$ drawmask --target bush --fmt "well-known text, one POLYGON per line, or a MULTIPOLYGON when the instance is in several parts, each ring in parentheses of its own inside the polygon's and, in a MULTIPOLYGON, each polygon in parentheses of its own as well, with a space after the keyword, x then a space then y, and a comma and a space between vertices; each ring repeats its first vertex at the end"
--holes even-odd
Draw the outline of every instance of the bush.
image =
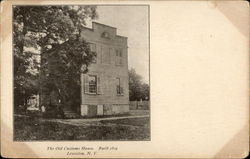
POLYGON ((48 118, 65 118, 64 113, 61 107, 62 106, 49 106, 51 107, 46 107, 46 111, 43 113, 43 117, 48 118))

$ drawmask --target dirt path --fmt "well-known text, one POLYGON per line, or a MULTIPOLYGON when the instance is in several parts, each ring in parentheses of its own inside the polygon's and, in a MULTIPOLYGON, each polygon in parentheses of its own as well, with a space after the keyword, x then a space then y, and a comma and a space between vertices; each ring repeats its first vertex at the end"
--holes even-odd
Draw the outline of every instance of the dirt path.
MULTIPOLYGON (((104 124, 100 122, 103 121, 113 120, 126 119, 132 119, 149 117, 149 111, 147 110, 131 110, 129 116, 117 116, 109 117, 95 118, 91 118, 73 119, 52 119, 40 118, 38 117, 37 119, 42 122, 46 122, 47 121, 52 122, 59 123, 76 126, 108 126, 117 125, 115 124, 110 124, 112 123, 106 124, 108 123, 104 124)), ((28 117, 30 116, 23 115, 19 115, 15 114, 15 116, 28 117)), ((130 126, 125 124, 124 124, 120 124, 124 126, 130 126)))
MULTIPOLYGON (((77 126, 86 126, 93 125, 98 126, 100 121, 109 120, 125 119, 136 118, 142 118, 149 117, 149 115, 140 115, 136 116, 131 116, 115 117, 99 118, 83 119, 40 119, 44 121, 57 122, 61 123, 66 124, 77 126)), ((102 123, 101 125, 103 125, 102 123)))

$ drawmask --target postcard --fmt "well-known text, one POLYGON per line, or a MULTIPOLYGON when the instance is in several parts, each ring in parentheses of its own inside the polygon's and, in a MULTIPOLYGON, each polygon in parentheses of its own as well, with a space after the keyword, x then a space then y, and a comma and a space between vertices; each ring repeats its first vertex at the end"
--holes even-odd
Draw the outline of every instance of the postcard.
POLYGON ((75 0, 39 1, 6 0, 1 3, 1 156, 8 158, 243 158, 248 156, 249 150, 249 5, 247 1, 114 1, 79 1, 75 0))

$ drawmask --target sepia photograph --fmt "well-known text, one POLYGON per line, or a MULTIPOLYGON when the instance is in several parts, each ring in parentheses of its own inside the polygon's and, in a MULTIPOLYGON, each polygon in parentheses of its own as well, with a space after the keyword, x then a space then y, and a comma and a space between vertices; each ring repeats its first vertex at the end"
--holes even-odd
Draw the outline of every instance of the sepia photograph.
POLYGON ((12 21, 13 31, 12 35, 13 41, 13 98, 13 116, 14 122, 13 137, 14 141, 113 141, 150 141, 150 98, 149 57, 149 5, 143 5, 22 5, 14 5, 12 9, 13 13, 12 21))
POLYGON ((249 3, 245 1, 183 1, 125 0, 121 1, 115 0, 110 1, 96 0, 92 1, 66 0, 53 1, 49 0, 35 1, 13 0, 1 1, 0 49, 1 111, 1 157, 6 158, 174 158, 215 158, 246 158, 249 154, 249 19, 249 3))

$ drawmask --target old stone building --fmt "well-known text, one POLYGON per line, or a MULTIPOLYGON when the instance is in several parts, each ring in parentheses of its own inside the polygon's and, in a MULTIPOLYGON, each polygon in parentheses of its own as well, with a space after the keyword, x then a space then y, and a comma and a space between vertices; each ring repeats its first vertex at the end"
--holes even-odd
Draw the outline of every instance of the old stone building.
POLYGON ((86 28, 82 30, 81 37, 85 39, 89 43, 91 50, 97 54, 96 58, 93 64, 90 65, 88 73, 81 75, 81 101, 80 112, 81 116, 91 116, 120 114, 125 113, 129 111, 128 67, 128 58, 127 41, 127 37, 117 35, 117 29, 113 27, 98 23, 94 22, 92 24, 92 28, 86 28))
MULTIPOLYGON (((84 28, 81 33, 80 40, 84 39, 89 45, 91 51, 96 53, 96 57, 93 62, 89 65, 87 73, 81 73, 81 89, 79 97, 75 97, 74 101, 79 101, 78 104, 66 104, 67 102, 60 97, 60 90, 56 89, 49 91, 47 87, 41 88, 41 104, 50 107, 48 108, 57 107, 63 110, 65 116, 71 118, 82 116, 96 116, 120 114, 125 113, 129 111, 128 68, 127 38, 116 34, 117 28, 94 22, 92 24, 92 28, 84 28)), ((42 70, 43 76, 47 76, 52 79, 53 71, 54 61, 58 61, 58 57, 52 56, 51 51, 43 54, 43 58, 47 56, 48 70, 42 70)), ((61 48, 54 48, 55 51, 61 48)))

